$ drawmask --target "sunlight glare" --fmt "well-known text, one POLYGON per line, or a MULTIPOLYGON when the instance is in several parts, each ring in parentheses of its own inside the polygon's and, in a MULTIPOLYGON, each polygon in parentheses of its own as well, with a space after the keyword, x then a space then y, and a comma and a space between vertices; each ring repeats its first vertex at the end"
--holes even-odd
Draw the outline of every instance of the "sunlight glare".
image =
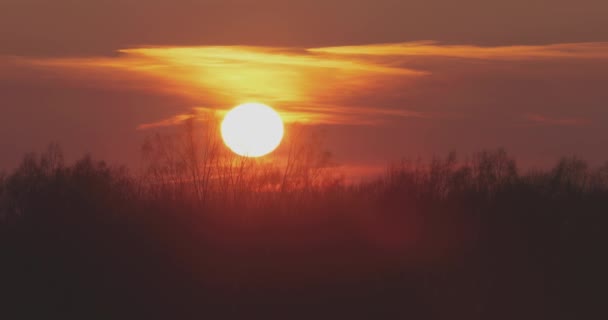
POLYGON ((260 103, 247 103, 238 106, 228 112, 224 118, 221 127, 221 131, 222 137, 226 145, 234 152, 239 155, 247 157, 260 157, 268 154, 275 150, 279 145, 283 137, 284 131, 283 121, 278 113, 268 106, 260 103))

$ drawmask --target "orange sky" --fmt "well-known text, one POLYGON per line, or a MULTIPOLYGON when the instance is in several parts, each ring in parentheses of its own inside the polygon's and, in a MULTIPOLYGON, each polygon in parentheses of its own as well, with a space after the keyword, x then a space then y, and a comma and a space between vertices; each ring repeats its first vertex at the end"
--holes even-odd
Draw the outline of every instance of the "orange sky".
POLYGON ((25 151, 39 150, 50 141, 59 141, 69 155, 76 156, 86 152, 118 163, 137 164, 142 138, 154 132, 170 130, 189 115, 213 110, 223 111, 245 101, 259 101, 274 106, 289 123, 302 122, 325 132, 327 144, 340 164, 365 172, 402 157, 428 156, 455 150, 465 154, 485 148, 504 147, 526 164, 548 164, 562 155, 577 154, 596 163, 608 159, 608 26, 608 5, 603 1, 524 1, 497 3, 472 0, 455 3, 451 1, 323 1, 290 2, 289 7, 282 1, 162 1, 110 0, 72 1, 0 0, 0 124, 1 168, 13 167, 25 151))

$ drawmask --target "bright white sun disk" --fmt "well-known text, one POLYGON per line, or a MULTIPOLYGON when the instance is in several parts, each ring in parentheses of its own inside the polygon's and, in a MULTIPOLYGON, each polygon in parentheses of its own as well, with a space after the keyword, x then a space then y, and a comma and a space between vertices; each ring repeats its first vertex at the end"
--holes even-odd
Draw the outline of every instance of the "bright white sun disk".
POLYGON ((277 112, 268 106, 258 103, 247 103, 238 106, 228 112, 224 118, 221 127, 221 131, 222 137, 226 145, 234 152, 239 155, 249 157, 260 157, 268 154, 275 150, 279 145, 283 137, 284 131, 283 121, 277 112))

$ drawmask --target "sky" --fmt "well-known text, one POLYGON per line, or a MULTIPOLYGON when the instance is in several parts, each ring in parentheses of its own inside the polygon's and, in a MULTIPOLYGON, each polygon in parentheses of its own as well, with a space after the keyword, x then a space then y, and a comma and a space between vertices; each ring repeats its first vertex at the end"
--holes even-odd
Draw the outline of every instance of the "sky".
POLYGON ((26 152, 43 150, 50 141, 59 142, 69 159, 88 153, 114 163, 137 166, 141 159, 140 148, 145 136, 179 127, 185 118, 215 110, 222 112, 243 102, 256 101, 269 104, 282 114, 288 124, 302 123, 322 131, 336 162, 354 172, 370 172, 398 159, 441 155, 453 150, 464 155, 486 148, 502 147, 528 167, 554 164, 560 156, 577 155, 596 165, 608 159, 608 4, 603 0, 521 0, 503 1, 481 0, 312 0, 306 1, 246 0, 0 0, 0 170, 15 167, 26 152))

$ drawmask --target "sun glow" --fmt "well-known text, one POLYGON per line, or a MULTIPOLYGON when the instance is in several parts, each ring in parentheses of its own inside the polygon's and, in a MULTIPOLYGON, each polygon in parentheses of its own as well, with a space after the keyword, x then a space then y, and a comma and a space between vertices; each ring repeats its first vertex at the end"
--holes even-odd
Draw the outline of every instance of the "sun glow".
POLYGON ((268 106, 260 103, 247 103, 238 106, 228 112, 225 116, 221 126, 221 131, 222 137, 226 145, 234 152, 239 155, 247 157, 260 157, 268 154, 275 150, 281 142, 284 132, 283 122, 278 113, 268 106))

